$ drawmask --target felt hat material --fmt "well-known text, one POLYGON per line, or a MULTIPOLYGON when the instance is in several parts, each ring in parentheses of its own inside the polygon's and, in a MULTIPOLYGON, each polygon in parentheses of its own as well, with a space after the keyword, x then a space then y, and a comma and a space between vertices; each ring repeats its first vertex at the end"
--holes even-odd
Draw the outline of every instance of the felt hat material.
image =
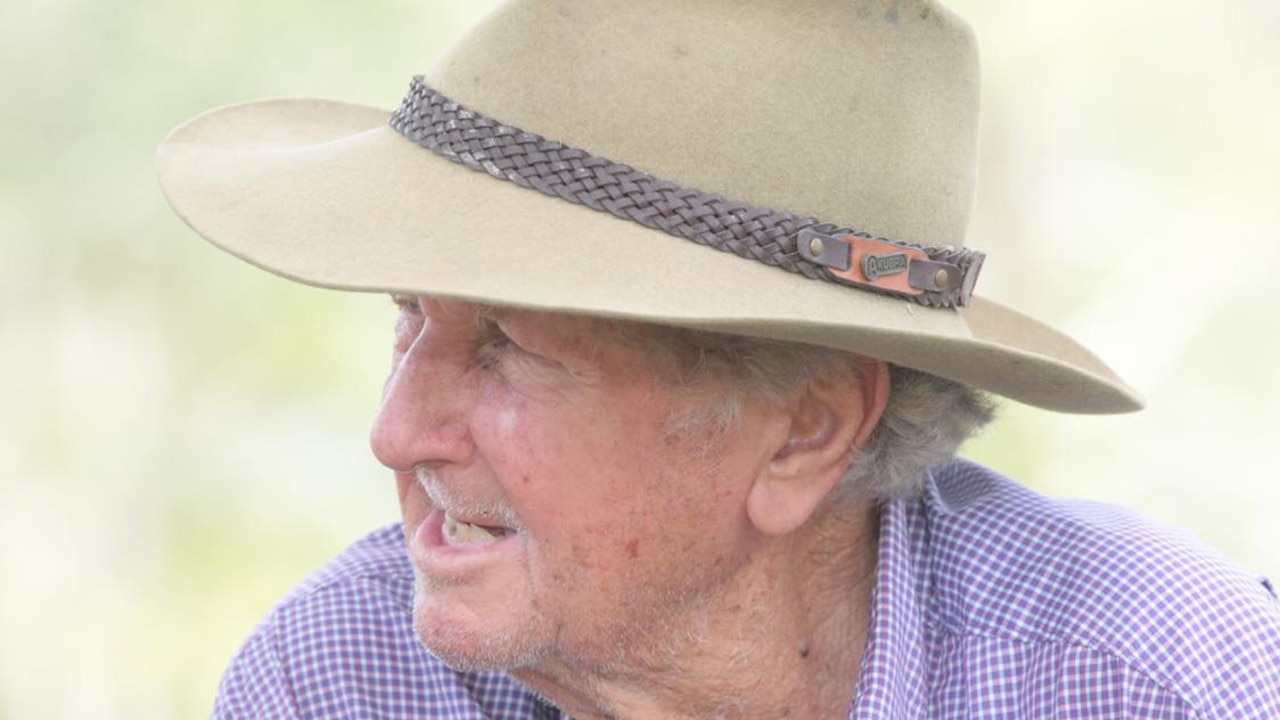
MULTIPOLYGON (((838 347, 919 369, 1050 410, 1090 413, 1128 412, 1142 406, 1139 397, 1089 351, 1050 327, 977 295, 966 309, 940 309, 807 278, 706 247, 462 167, 416 145, 388 126, 388 110, 322 100, 282 99, 231 106, 206 113, 177 128, 158 150, 161 187, 176 212, 201 235, 239 257, 289 278, 332 288, 454 297, 488 303, 623 318, 838 347)), ((626 164, 680 185, 901 240, 933 246, 963 244, 976 177, 978 73, 975 42, 966 24, 937 2, 851 0, 510 0, 465 36, 425 78, 430 85, 459 103, 514 126, 626 164)))

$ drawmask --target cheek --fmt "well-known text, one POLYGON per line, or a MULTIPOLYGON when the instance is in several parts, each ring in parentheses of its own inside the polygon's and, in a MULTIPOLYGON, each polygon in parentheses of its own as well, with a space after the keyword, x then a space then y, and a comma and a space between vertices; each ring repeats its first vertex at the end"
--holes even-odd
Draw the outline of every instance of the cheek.
POLYGON ((672 435, 666 428, 667 413, 657 411, 651 397, 631 397, 610 404, 615 410, 594 409, 590 411, 532 401, 491 406, 476 420, 477 441, 506 498, 527 528, 525 572, 532 593, 543 605, 564 604, 585 613, 625 601, 642 588, 678 595, 730 574, 743 550, 747 529, 742 464, 721 453, 714 439, 672 435), (619 407, 633 408, 631 413, 616 412, 619 407))
POLYGON ((575 417, 541 412, 536 408, 505 407, 485 419, 492 435, 491 450, 486 453, 507 497, 529 530, 531 550, 544 557, 567 557, 569 563, 583 569, 604 570, 607 559, 616 554, 626 557, 639 555, 641 539, 636 537, 642 528, 653 525, 668 502, 653 491, 658 474, 653 464, 654 452, 645 452, 644 441, 636 436, 648 434, 649 428, 626 431, 613 419, 603 418, 591 423, 575 417))
POLYGON ((500 438, 510 438, 515 430, 519 417, 519 412, 514 408, 509 407, 498 411, 495 415, 495 429, 500 438))
POLYGON ((632 426, 629 432, 599 424, 579 435, 539 432, 546 426, 524 417, 510 425, 505 439, 508 494, 530 531, 530 574, 556 586, 569 581, 615 594, 634 584, 669 585, 692 575, 679 569, 692 562, 703 568, 720 567, 739 540, 744 524, 736 519, 745 494, 727 480, 718 463, 707 462, 685 448, 662 441, 664 428, 654 419, 645 426, 632 426))

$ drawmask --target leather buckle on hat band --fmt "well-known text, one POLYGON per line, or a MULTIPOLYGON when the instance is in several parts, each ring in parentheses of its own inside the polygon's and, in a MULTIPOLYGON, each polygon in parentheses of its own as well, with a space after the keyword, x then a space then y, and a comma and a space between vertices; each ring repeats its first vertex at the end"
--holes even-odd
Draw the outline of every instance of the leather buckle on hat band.
MULTIPOLYGON (((939 293, 949 297, 958 297, 968 281, 970 289, 980 262, 966 268, 952 262, 932 259, 926 250, 881 239, 851 235, 833 236, 808 229, 801 232, 797 239, 798 252, 807 260, 826 267, 829 274, 843 283, 872 288, 901 295, 918 296, 927 293, 939 293)), ((955 249, 942 248, 939 255, 955 249)))

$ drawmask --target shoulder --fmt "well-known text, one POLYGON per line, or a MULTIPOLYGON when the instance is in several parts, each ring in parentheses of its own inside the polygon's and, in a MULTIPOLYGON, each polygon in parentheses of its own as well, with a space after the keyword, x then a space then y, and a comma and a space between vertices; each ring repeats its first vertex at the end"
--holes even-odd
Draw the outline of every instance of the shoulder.
POLYGON ((485 709, 491 705, 531 704, 531 698, 509 678, 496 673, 459 673, 447 668, 418 642, 412 626, 413 577, 398 526, 388 526, 361 539, 302 582, 263 619, 243 645, 222 678, 213 714, 215 718, 287 717, 489 717, 485 709))
POLYGON ((1059 500, 1040 496, 985 468, 959 460, 937 472, 924 503, 933 591, 930 618, 945 638, 1017 647, 1017 652, 1039 653, 1057 670, 1060 685, 1077 676, 1082 682, 1142 684, 1144 694, 1165 696, 1207 717, 1251 717, 1280 713, 1280 604, 1263 581, 1186 533, 1161 526, 1127 510, 1102 503, 1059 500))

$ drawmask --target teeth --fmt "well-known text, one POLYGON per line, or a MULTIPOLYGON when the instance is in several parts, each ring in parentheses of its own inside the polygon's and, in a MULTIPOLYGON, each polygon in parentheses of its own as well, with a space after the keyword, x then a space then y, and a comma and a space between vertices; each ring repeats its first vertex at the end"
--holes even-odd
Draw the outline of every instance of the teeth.
POLYGON ((460 521, 450 515, 445 515, 443 530, 446 537, 452 544, 463 545, 488 545, 509 534, 509 530, 497 528, 490 529, 480 526, 460 521))

